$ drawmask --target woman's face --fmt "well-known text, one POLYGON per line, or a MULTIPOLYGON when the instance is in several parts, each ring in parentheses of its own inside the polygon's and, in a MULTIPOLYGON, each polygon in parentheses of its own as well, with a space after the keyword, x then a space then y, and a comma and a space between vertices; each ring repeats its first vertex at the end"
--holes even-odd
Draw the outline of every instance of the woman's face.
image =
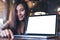
POLYGON ((22 21, 24 19, 25 15, 25 10, 23 5, 22 4, 18 4, 20 5, 17 5, 16 11, 17 9, 17 14, 19 21, 22 21))

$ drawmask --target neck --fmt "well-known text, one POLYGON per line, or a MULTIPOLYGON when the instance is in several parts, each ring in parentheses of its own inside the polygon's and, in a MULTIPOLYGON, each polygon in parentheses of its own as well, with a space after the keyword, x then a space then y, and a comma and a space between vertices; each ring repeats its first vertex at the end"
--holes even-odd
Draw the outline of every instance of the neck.
POLYGON ((20 25, 23 25, 24 23, 24 21, 22 21, 21 20, 20 25))

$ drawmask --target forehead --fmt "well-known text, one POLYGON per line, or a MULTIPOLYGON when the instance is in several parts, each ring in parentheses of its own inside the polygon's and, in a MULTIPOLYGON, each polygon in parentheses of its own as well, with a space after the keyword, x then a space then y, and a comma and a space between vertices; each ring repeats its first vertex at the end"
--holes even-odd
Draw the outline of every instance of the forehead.
POLYGON ((20 9, 25 7, 21 4, 19 4, 18 6, 17 4, 17 9, 20 9))

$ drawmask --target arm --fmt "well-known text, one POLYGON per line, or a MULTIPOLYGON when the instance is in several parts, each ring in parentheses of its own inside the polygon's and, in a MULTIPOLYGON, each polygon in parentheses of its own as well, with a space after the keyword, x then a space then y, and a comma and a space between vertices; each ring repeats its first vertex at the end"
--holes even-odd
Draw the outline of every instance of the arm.
POLYGON ((11 37, 13 39, 14 38, 13 33, 10 29, 7 29, 8 25, 10 22, 11 21, 7 21, 4 25, 4 26, 0 31, 0 37, 9 37, 7 38, 11 37))

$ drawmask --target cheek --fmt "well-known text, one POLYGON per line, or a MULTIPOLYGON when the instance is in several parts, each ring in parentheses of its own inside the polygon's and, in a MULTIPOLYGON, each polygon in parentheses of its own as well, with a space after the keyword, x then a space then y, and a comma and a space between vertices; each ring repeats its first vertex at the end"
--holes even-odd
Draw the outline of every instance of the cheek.
POLYGON ((21 15, 25 15, 25 11, 21 12, 23 14, 21 15))

